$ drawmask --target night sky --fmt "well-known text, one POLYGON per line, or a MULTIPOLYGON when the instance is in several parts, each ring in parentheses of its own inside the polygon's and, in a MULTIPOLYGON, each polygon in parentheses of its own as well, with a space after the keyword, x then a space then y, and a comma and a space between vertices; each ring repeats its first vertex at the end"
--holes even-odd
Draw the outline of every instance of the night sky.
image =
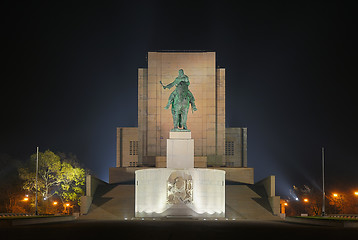
POLYGON ((25 160, 40 147, 40 151, 49 150, 76 154, 82 163, 99 177, 108 181, 108 168, 115 166, 116 127, 137 126, 137 68, 146 66, 147 51, 168 50, 204 50, 216 52, 218 66, 226 68, 226 127, 248 127, 248 167, 255 167, 255 182, 271 174, 276 175, 278 194, 287 195, 290 187, 303 184, 315 187, 321 186, 321 147, 326 147, 326 185, 328 189, 350 188, 358 187, 358 135, 357 88, 354 84, 358 78, 357 69, 357 2, 349 1, 228 1, 188 1, 172 2, 136 1, 67 1, 1 1, 2 64, 0 153, 25 160))

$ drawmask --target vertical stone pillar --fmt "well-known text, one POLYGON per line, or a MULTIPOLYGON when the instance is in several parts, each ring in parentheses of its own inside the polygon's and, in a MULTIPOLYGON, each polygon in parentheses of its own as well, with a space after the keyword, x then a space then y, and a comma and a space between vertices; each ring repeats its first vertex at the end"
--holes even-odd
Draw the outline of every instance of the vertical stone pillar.
POLYGON ((220 165, 224 165, 226 161, 225 158, 225 70, 224 68, 220 68, 216 70, 216 155, 220 157, 222 158, 220 165))
POLYGON ((148 102, 148 69, 144 68, 139 68, 138 71, 138 164, 141 165, 145 165, 144 156, 148 155, 147 154, 147 133, 148 105, 147 100, 148 102))

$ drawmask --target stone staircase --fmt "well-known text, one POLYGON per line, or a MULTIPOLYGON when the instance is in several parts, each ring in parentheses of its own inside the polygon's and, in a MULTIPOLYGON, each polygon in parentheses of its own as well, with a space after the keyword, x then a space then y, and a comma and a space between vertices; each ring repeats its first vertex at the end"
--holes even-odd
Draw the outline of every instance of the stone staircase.
MULTIPOLYGON (((135 206, 135 190, 134 185, 113 184, 99 185, 94 195, 88 214, 80 217, 82 219, 94 219, 119 220, 130 219, 134 217, 135 206)), ((279 219, 279 216, 274 216, 264 188, 261 186, 250 184, 226 184, 226 218, 233 219, 279 219)))

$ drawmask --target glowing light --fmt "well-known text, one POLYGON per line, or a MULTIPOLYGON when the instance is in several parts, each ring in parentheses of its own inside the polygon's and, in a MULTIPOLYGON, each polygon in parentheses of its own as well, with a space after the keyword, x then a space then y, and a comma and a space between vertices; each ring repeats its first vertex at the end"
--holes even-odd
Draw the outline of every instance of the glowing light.
POLYGON ((71 205, 68 203, 66 203, 65 206, 68 207, 71 205))
POLYGON ((23 201, 28 201, 30 199, 28 197, 24 197, 23 201))
POLYGON ((307 203, 309 202, 308 198, 304 198, 303 201, 307 203))
POLYGON ((356 196, 358 196, 358 191, 355 191, 354 194, 356 196))
POLYGON ((288 203, 286 202, 285 201, 284 206, 288 206, 288 203))
POLYGON ((333 197, 338 197, 338 194, 337 193, 333 193, 333 197))
POLYGON ((58 203, 57 201, 54 201, 53 204, 54 205, 56 206, 58 203))
POLYGON ((295 200, 298 201, 300 199, 296 197, 295 200))

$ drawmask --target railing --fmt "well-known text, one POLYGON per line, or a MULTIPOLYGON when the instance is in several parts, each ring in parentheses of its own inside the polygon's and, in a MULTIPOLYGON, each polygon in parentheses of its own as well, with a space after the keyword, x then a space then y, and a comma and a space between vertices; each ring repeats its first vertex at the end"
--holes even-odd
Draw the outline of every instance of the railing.
POLYGON ((3 217, 18 216, 31 216, 34 214, 20 213, 0 213, 0 218, 3 217))
POLYGON ((330 217, 341 218, 354 219, 358 219, 358 214, 330 214, 326 216, 330 217))

